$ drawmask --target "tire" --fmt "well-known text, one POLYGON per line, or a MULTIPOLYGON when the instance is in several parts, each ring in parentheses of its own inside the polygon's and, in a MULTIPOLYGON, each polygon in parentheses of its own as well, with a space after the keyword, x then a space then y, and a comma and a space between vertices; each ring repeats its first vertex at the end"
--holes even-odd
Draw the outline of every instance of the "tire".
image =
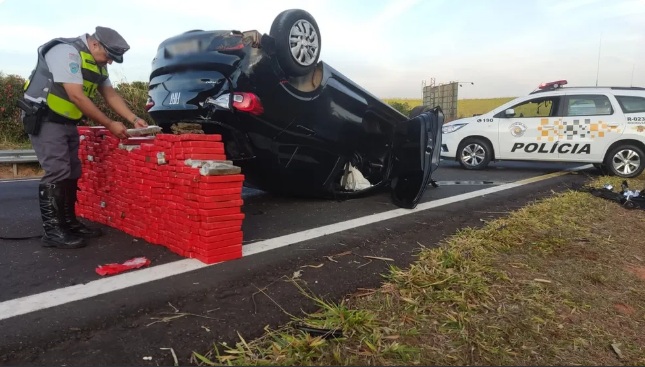
POLYGON ((481 139, 475 138, 468 138, 460 144, 457 154, 458 160, 462 168, 469 170, 480 170, 486 168, 492 159, 492 149, 489 143, 481 139))
POLYGON ((642 149, 634 145, 628 144, 624 145, 620 145, 609 151, 606 157, 605 166, 609 173, 609 174, 623 178, 631 178, 639 176, 645 167, 645 155, 642 149))
POLYGON ((304 10, 296 9, 282 11, 275 19, 271 27, 270 34, 275 40, 276 44, 276 55, 280 66, 288 76, 302 76, 312 72, 315 68, 320 55, 321 45, 321 35, 317 24, 313 16, 304 10))

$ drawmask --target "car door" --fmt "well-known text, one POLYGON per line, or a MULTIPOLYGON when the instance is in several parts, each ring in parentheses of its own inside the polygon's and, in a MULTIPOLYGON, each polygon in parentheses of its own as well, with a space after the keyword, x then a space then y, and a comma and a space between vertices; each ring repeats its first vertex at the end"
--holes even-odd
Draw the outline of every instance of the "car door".
POLYGON ((398 123, 395 132, 393 148, 393 164, 391 177, 392 199, 397 206, 410 209, 415 208, 430 182, 432 173, 438 168, 440 159, 441 135, 441 130, 444 120, 444 115, 440 108, 436 107, 407 121, 398 123))
POLYGON ((542 95, 525 100, 498 113, 494 116, 498 121, 499 150, 496 155, 500 159, 525 160, 556 160, 558 155, 553 148, 557 143, 558 138, 556 127, 559 120, 558 116, 562 97, 558 95, 546 96, 542 95))
POLYGON ((619 138, 625 128, 624 118, 620 109, 612 96, 599 93, 575 93, 571 92, 566 95, 564 103, 564 114, 561 124, 558 128, 559 134, 559 142, 558 153, 560 160, 583 162, 602 162, 609 146, 619 138))

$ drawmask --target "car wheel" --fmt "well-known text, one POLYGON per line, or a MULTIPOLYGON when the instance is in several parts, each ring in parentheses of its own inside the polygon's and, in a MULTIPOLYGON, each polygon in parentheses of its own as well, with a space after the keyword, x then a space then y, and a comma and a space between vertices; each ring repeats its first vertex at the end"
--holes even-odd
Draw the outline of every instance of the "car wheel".
POLYGON ((298 9, 290 9, 282 12, 276 17, 271 27, 270 34, 275 40, 277 57, 280 66, 288 76, 303 76, 313 71, 319 59, 321 47, 321 35, 317 24, 314 18, 308 12, 298 9))
POLYGON ((610 151, 607 156, 605 165, 607 168, 610 174, 624 178, 632 178, 641 174, 644 168, 645 159, 645 155, 639 147, 632 145, 620 145, 610 151))
POLYGON ((466 169, 473 170, 478 170, 486 168, 492 158, 492 149, 489 144, 481 139, 471 138, 473 139, 467 139, 461 143, 458 152, 458 159, 461 166, 466 169))

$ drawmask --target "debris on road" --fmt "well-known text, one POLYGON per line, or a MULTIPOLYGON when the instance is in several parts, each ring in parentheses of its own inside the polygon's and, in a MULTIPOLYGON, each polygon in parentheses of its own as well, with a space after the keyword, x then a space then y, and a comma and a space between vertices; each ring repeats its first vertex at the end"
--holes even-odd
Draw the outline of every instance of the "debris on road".
POLYGON ((160 350, 169 350, 171 352, 174 362, 174 366, 179 366, 178 360, 175 352, 173 348, 160 348, 160 350))
POLYGON ((391 258, 381 257, 373 256, 369 256, 365 255, 364 258, 371 259, 386 261, 393 261, 395 260, 391 258))
POLYGON ((111 263, 103 265, 98 266, 96 269, 97 274, 102 276, 118 274, 128 270, 139 268, 147 266, 151 263, 150 260, 144 257, 139 257, 128 260, 121 264, 115 263, 111 263))
POLYGON ((619 203, 624 207, 628 209, 645 209, 645 190, 630 190, 626 180, 621 183, 621 191, 617 193, 613 191, 613 185, 607 184, 600 188, 585 188, 588 192, 595 196, 619 203))
POLYGON ((329 261, 333 262, 337 262, 339 261, 335 260, 335 257, 340 257, 352 254, 352 252, 350 251, 346 251, 341 253, 329 256, 323 256, 326 257, 329 261))
POLYGON ((320 263, 322 264, 314 265, 304 265, 300 267, 302 268, 320 268, 324 266, 324 263, 320 263))
POLYGON ((182 312, 176 307, 169 303, 168 303, 171 308, 175 311, 172 313, 166 313, 172 316, 156 317, 150 317, 154 321, 146 325, 147 327, 157 323, 164 322, 166 323, 183 317, 189 316, 193 316, 207 319, 218 320, 215 318, 211 317, 192 313, 182 312))

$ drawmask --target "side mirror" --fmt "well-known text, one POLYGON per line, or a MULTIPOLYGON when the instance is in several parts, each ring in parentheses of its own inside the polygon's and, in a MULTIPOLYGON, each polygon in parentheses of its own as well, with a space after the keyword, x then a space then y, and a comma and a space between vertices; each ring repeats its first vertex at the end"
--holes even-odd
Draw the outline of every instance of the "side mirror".
POLYGON ((512 109, 506 109, 504 113, 505 117, 510 118, 508 117, 513 117, 515 116, 515 112, 514 109, 510 108, 512 109))

